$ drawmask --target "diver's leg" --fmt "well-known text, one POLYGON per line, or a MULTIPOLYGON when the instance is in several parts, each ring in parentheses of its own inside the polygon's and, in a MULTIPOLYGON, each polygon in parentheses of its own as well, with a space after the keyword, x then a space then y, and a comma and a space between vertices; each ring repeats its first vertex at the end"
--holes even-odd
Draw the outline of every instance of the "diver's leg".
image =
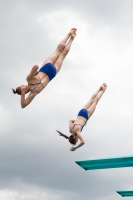
POLYGON ((66 56, 70 50, 72 43, 76 35, 76 33, 73 33, 71 36, 69 41, 62 52, 59 56, 54 64, 54 65, 56 68, 57 73, 58 73, 62 66, 62 64, 66 56))
POLYGON ((68 40, 74 32, 76 32, 77 29, 73 28, 72 28, 68 34, 66 36, 58 45, 55 51, 43 62, 42 66, 47 63, 51 63, 54 64, 58 58, 61 53, 62 53, 66 46, 66 44, 68 40))
POLYGON ((89 117, 90 118, 94 112, 98 103, 100 99, 104 93, 107 87, 106 83, 105 85, 102 86, 102 90, 100 90, 100 91, 96 97, 95 98, 95 99, 89 108, 87 109, 89 117))

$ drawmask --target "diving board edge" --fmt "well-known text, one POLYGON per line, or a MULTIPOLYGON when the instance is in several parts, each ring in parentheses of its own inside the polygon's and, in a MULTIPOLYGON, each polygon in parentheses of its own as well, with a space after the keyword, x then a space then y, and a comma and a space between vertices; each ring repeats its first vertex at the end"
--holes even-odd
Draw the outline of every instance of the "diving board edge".
POLYGON ((74 162, 79 165, 81 167, 86 170, 91 170, 113 168, 118 168, 129 167, 133 167, 133 156, 123 156, 121 157, 102 158, 94 159, 82 160, 78 160, 74 162))
POLYGON ((133 190, 128 190, 126 191, 116 191, 117 193, 123 197, 132 197, 133 195, 133 190))

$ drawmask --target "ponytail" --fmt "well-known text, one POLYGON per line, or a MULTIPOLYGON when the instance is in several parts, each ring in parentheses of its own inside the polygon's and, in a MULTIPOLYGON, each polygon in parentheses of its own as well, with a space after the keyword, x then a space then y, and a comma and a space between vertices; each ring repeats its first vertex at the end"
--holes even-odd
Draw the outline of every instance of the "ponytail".
POLYGON ((74 145, 78 142, 77 141, 73 135, 72 135, 69 137, 57 130, 56 130, 59 134, 61 136, 69 140, 69 142, 73 145, 74 145))
POLYGON ((61 136, 67 138, 65 139, 69 139, 69 137, 57 130, 56 130, 59 134, 61 136))
POLYGON ((12 87, 12 90, 14 94, 18 93, 16 94, 21 95, 21 86, 17 87, 15 91, 12 87))
POLYGON ((15 90, 12 88, 13 93, 16 94, 17 93, 16 90, 15 90))

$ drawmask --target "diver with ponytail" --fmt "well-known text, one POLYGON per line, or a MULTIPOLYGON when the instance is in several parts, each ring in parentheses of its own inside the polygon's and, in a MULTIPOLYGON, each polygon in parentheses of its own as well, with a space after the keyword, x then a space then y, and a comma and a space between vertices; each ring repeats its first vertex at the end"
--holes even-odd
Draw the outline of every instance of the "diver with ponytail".
POLYGON ((61 136, 69 140, 69 141, 72 145, 76 145, 76 144, 80 139, 80 143, 76 146, 71 147, 70 150, 70 151, 74 151, 85 144, 84 138, 82 137, 81 132, 86 124, 87 124, 88 119, 91 117, 95 110, 98 103, 98 102, 104 93, 107 87, 108 86, 104 83, 103 83, 98 90, 94 93, 89 101, 79 112, 76 120, 70 120, 69 125, 69 132, 72 134, 69 137, 66 135, 57 130, 56 130, 59 134, 61 136))
POLYGON ((71 46, 73 41, 76 36, 76 32, 77 30, 76 28, 72 28, 66 36, 59 44, 56 49, 44 62, 40 70, 38 65, 34 65, 31 70, 29 74, 26 79, 28 84, 17 87, 16 90, 12 89, 14 94, 22 95, 21 96, 21 107, 23 108, 30 104, 31 102, 37 94, 39 94, 48 84, 57 74, 60 70, 62 66, 62 64, 66 56, 70 50, 71 46), (29 93, 28 97, 26 99, 25 94, 28 93, 29 93))

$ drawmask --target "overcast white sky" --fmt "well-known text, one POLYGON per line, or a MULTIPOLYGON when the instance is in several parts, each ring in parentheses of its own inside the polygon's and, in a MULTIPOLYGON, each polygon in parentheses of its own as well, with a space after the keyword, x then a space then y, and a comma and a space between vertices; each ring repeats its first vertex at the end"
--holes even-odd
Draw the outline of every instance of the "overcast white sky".
POLYGON ((1 78, 0 89, 1 93, 0 100, 0 111, 1 115, 0 128, 0 200, 7 200, 82 200, 111 200, 113 199, 118 200, 123 198, 116 193, 116 190, 133 190, 133 168, 86 171, 75 164, 75 160, 94 158, 124 156, 133 154, 133 85, 133 0, 127 0, 52 0, 47 1, 45 0, 0 0, 0 62, 1 78), (54 51, 57 45, 65 36, 71 27, 76 27, 78 30, 70 52, 67 56, 59 73, 50 83, 34 100, 29 106, 24 109, 20 108, 20 96, 12 94, 11 87, 15 88, 22 84, 27 84, 25 79, 31 68, 35 64, 41 65, 46 58, 54 51), (71 146, 64 138, 59 137, 55 130, 58 129, 69 135, 68 128, 69 119, 75 119, 78 112, 104 81, 108 86, 107 90, 100 101, 94 114, 82 132, 85 139, 86 143, 83 147, 73 152, 68 151, 71 146))

